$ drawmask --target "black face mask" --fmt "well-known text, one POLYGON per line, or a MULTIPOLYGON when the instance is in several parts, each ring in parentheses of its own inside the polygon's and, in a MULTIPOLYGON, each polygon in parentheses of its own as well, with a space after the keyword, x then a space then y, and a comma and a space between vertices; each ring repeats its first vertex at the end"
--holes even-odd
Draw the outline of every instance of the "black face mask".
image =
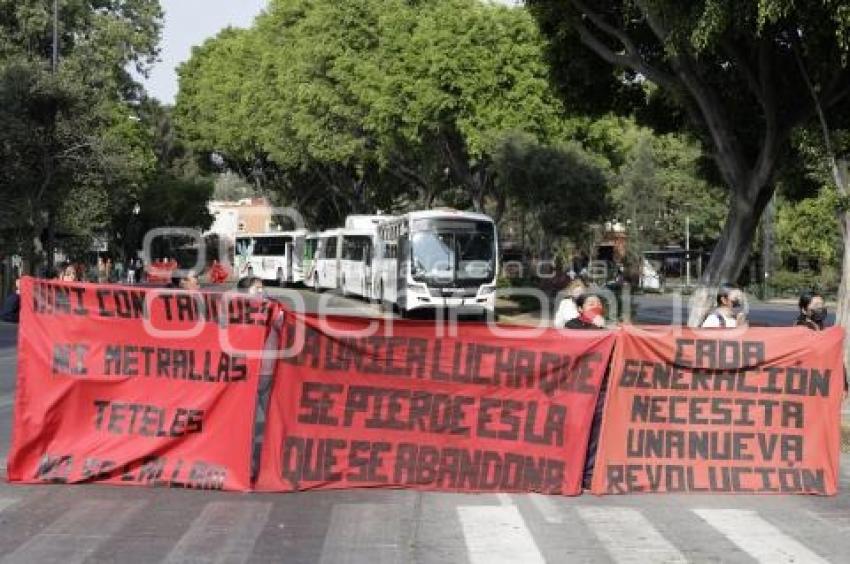
POLYGON ((733 310, 740 310, 742 307, 742 302, 739 300, 733 300, 730 305, 733 310))
POLYGON ((827 316, 827 312, 825 308, 818 308, 814 309, 811 309, 809 315, 810 319, 816 323, 821 324, 824 322, 827 316))

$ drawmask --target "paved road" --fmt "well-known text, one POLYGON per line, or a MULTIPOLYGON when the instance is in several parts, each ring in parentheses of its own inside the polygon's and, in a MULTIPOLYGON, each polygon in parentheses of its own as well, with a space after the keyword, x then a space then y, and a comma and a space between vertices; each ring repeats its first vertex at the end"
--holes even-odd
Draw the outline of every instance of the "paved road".
MULTIPOLYGON (((254 494, 248 495, 102 486, 14 486, 0 483, 0 554, 3 562, 124 562, 340 562, 368 564, 398 562, 494 564, 504 562, 747 562, 848 562, 850 542, 850 458, 843 459, 842 493, 834 498, 677 495, 566 498, 534 495, 468 495, 389 490, 318 492, 284 495, 254 494)), ((15 326, 0 325, 0 452, 5 457, 10 430, 15 361, 15 326)), ((333 304, 361 315, 375 309, 367 304, 331 297, 333 304)), ((315 306, 316 295, 303 298, 315 306)))

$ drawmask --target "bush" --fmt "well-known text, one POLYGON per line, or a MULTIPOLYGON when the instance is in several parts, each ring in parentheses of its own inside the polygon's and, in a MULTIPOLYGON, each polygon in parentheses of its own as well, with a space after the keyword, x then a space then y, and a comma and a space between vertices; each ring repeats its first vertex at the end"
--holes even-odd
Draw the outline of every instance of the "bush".
POLYGON ((834 293, 837 289, 840 275, 835 268, 824 268, 819 274, 811 271, 796 272, 781 270, 774 273, 769 282, 771 292, 778 296, 796 296, 807 290, 816 290, 828 294, 834 293))

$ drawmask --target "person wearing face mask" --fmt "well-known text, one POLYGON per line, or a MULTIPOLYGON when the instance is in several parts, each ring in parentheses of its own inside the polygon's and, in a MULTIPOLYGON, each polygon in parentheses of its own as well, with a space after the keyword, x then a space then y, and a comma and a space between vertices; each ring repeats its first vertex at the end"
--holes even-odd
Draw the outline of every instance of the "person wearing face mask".
POLYGON ((583 294, 575 298, 575 303, 578 313, 578 317, 568 320, 565 326, 568 329, 605 329, 604 308, 601 299, 596 294, 583 294))
POLYGON ((702 325, 703 328, 731 328, 744 327, 748 324, 744 307, 744 293, 738 288, 729 284, 724 284, 719 288, 717 296, 717 306, 714 311, 707 316, 702 325))
POLYGON ((555 316, 554 323, 555 328, 565 328, 567 322, 580 316, 575 300, 587 291, 587 285, 582 279, 576 278, 566 287, 566 295, 560 302, 555 316))
POLYGON ((814 292, 803 292, 799 299, 799 306, 800 312, 795 324, 797 326, 804 326, 810 329, 817 331, 823 330, 827 314, 823 297, 821 294, 814 292))
MULTIPOLYGON (((579 315, 575 318, 569 320, 566 324, 566 329, 589 330, 605 329, 604 308, 600 297, 594 294, 583 294, 575 298, 575 302, 579 315)), ((583 489, 590 490, 594 470, 607 388, 608 372, 606 371, 597 397, 587 449, 582 482, 583 489)))

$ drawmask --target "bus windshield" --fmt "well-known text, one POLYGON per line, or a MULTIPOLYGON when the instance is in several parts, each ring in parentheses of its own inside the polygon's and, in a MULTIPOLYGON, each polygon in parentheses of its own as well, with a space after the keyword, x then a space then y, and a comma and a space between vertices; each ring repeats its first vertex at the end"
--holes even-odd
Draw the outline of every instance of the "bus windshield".
POLYGON ((286 256, 286 245, 292 242, 292 237, 286 236, 259 236, 257 237, 238 237, 236 241, 236 251, 238 255, 249 256, 286 256))
POLYGON ((495 231, 492 223, 481 221, 457 220, 424 220, 415 222, 412 226, 411 243, 411 262, 413 280, 440 285, 446 285, 456 282, 486 282, 492 280, 495 273, 495 231))

